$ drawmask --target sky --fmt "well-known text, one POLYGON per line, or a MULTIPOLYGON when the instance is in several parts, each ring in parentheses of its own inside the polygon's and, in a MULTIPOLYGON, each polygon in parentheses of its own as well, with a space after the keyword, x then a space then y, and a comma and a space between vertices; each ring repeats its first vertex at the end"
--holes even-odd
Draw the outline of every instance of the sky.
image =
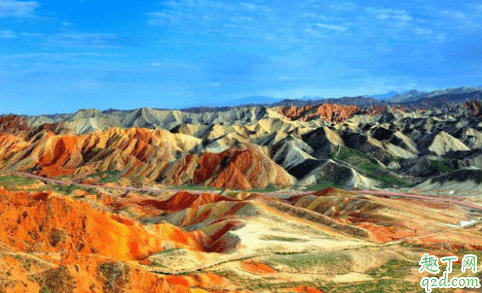
POLYGON ((256 0, 231 1, 203 0, 142 1, 44 0, 28 1, 0 0, 0 112, 31 115, 73 112, 87 108, 99 109, 172 108, 229 103, 249 97, 298 98, 305 96, 322 98, 382 94, 390 91, 401 92, 413 89, 424 91, 453 87, 482 85, 482 1, 428 1, 380 1, 256 0))

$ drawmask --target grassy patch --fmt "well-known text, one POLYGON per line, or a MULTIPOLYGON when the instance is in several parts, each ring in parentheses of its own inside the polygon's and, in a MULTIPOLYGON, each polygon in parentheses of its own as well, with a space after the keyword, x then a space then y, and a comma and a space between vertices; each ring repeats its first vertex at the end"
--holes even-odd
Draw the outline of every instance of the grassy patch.
POLYGON ((317 252, 315 253, 298 254, 282 255, 277 255, 271 258, 270 262, 282 264, 291 267, 299 269, 308 269, 310 270, 317 267, 323 267, 328 273, 332 273, 341 274, 350 272, 351 268, 352 258, 348 254, 341 252, 317 252))
POLYGON ((429 160, 430 164, 436 168, 437 168, 438 171, 444 173, 448 173, 452 172, 457 171, 453 165, 447 162, 435 160, 429 160))
POLYGON ((69 195, 73 193, 73 191, 79 189, 79 190, 83 190, 89 193, 90 194, 98 194, 98 191, 94 188, 88 188, 82 187, 72 184, 68 185, 55 185, 51 187, 52 190, 59 193, 66 195, 69 195))
POLYGON ((399 157, 387 157, 383 162, 387 167, 391 162, 395 162, 400 164, 401 163, 405 160, 405 158, 399 157))
POLYGON ((129 281, 129 268, 126 264, 119 262, 112 262, 108 263, 104 263, 98 266, 98 273, 101 277, 101 280, 105 280, 103 285, 104 292, 121 292, 129 281))
POLYGON ((340 150, 337 155, 337 152, 332 152, 330 156, 334 159, 342 160, 344 161, 351 157, 359 157, 373 161, 373 158, 372 158, 368 155, 353 149, 344 146, 340 146, 340 150))
POLYGON ((262 240, 280 241, 289 242, 305 242, 308 240, 298 238, 288 237, 279 236, 273 235, 263 235, 259 238, 262 240))
POLYGON ((219 188, 206 186, 202 185, 180 185, 176 186, 172 186, 168 188, 183 190, 216 190, 220 191, 224 189, 223 188, 219 188))
POLYGON ((153 254, 150 256, 170 255, 171 255, 175 253, 177 251, 182 250, 182 248, 170 248, 153 254))
POLYGON ((271 185, 269 186, 268 186, 264 188, 254 188, 250 190, 247 191, 249 192, 273 192, 279 190, 279 188, 271 185))
POLYGON ((38 273, 32 276, 32 280, 36 281, 40 288, 39 292, 74 292, 75 287, 75 282, 68 270, 65 266, 58 267, 60 268, 46 270, 42 272, 38 273))
MULTIPOLYGON (((386 170, 379 166, 374 159, 370 156, 361 152, 342 146, 341 146, 339 152, 332 152, 331 154, 333 159, 343 160, 349 163, 354 166, 356 170, 365 176, 380 182, 382 183, 382 187, 403 186, 407 184, 404 180, 392 175, 386 170)), ((401 162, 404 158, 390 158, 390 160, 401 162)), ((332 185, 327 185, 323 187, 331 186, 332 185)))
POLYGON ((110 171, 105 171, 93 173, 94 174, 89 175, 89 177, 93 177, 110 176, 117 176, 121 174, 122 172, 123 171, 115 170, 108 170, 110 171))
POLYGON ((319 181, 319 183, 312 185, 306 187, 306 191, 316 191, 329 187, 344 188, 344 186, 339 184, 337 184, 332 181, 328 179, 321 179, 321 181, 319 181))
POLYGON ((404 260, 392 259, 385 264, 377 268, 371 270, 366 273, 375 278, 389 277, 396 278, 402 278, 410 274, 409 273, 410 269, 418 267, 416 263, 404 260))
POLYGON ((118 182, 120 175, 123 172, 119 170, 109 170, 107 171, 97 172, 87 176, 95 179, 99 179, 98 182, 101 183, 105 183, 118 182))
POLYGON ((370 178, 378 181, 382 183, 382 187, 392 187, 393 185, 402 186, 407 184, 404 180, 392 175, 386 170, 385 170, 377 164, 370 162, 366 162, 368 163, 364 163, 354 164, 354 165, 360 173, 370 178))
POLYGON ((425 292, 418 283, 400 280, 386 279, 379 279, 381 280, 363 282, 359 283, 346 283, 338 284, 330 283, 324 288, 326 292, 335 293, 345 293, 360 292, 369 293, 394 292, 425 292))
POLYGON ((5 176, 0 176, 0 185, 4 186, 8 189, 10 189, 14 188, 19 185, 30 185, 36 183, 35 179, 29 178, 25 178, 13 175, 3 175, 5 176))

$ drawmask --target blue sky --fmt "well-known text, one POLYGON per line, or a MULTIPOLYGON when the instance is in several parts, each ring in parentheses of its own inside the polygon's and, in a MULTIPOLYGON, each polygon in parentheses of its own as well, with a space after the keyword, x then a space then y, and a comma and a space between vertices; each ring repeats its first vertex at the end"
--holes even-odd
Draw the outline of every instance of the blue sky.
POLYGON ((277 1, 247 0, 241 1, 191 0, 153 1, 111 1, 75 0, 52 1, 46 0, 28 1, 0 0, 0 113, 32 114, 74 112, 81 108, 96 108, 102 110, 110 108, 131 109, 140 107, 171 108, 222 103, 253 96, 264 96, 278 98, 333 97, 380 94, 390 91, 429 90, 466 85, 482 86, 482 1, 464 1, 464 5, 451 1, 319 1, 315 0, 277 1))

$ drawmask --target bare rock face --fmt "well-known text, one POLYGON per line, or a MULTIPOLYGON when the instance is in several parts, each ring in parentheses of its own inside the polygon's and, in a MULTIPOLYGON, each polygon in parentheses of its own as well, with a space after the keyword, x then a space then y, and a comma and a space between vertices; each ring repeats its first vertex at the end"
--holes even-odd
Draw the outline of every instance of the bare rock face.
POLYGON ((482 148, 482 126, 479 101, 470 101, 463 106, 421 110, 389 105, 376 105, 362 110, 353 105, 321 104, 316 106, 266 107, 242 107, 219 111, 196 111, 160 110, 145 108, 128 111, 81 110, 76 113, 33 117, 5 116, 0 118, 0 169, 19 170, 49 177, 66 176, 91 182, 120 182, 124 184, 139 184, 198 185, 247 189, 261 187, 294 185, 320 166, 327 160, 341 157, 354 171, 376 180, 380 170, 394 170, 383 180, 387 184, 389 176, 413 176, 412 180, 419 180, 438 172, 451 172, 456 169, 480 166, 478 160, 464 153, 482 148), (458 151, 465 157, 457 156, 455 165, 446 167, 444 158, 458 151), (360 157, 369 157, 372 165, 361 164, 360 157), (435 172, 427 157, 440 163, 435 172), (104 175, 108 172, 119 172, 116 176, 104 175), (392 161, 400 161, 399 167, 392 161))
POLYGON ((63 175, 71 175, 75 173, 79 177, 87 174, 111 170, 123 170, 129 172, 138 172, 165 164, 165 162, 175 159, 178 152, 186 152, 197 145, 201 140, 183 135, 174 135, 164 130, 157 131, 137 128, 123 129, 114 128, 104 132, 96 132, 84 135, 56 135, 49 131, 42 131, 29 140, 17 139, 3 135, 1 139, 11 141, 11 143, 0 146, 0 155, 2 167, 11 167, 18 170, 34 170, 37 174, 52 177, 63 175))
POLYGON ((278 111, 285 116, 292 120, 308 121, 316 118, 320 119, 324 119, 331 122, 341 122, 346 119, 350 117, 355 113, 359 112, 361 110, 356 106, 348 105, 348 106, 333 104, 322 104, 317 107, 313 106, 304 106, 299 108, 294 106, 288 109, 283 108, 285 107, 280 107, 278 111))
POLYGON ((433 152, 440 156, 450 151, 469 151, 470 149, 460 141, 455 138, 447 133, 443 131, 442 131, 436 135, 432 143, 428 149, 433 152))
POLYGON ((427 177, 436 174, 437 170, 429 161, 427 157, 417 158, 404 160, 400 165, 401 168, 398 170, 403 174, 408 175, 416 177, 427 177))
POLYGON ((472 115, 481 117, 482 115, 482 101, 478 100, 472 100, 465 103, 464 104, 464 108, 468 110, 472 115))
POLYGON ((351 167, 341 164, 332 160, 328 160, 316 169, 299 181, 300 185, 312 185, 321 183, 326 182, 332 182, 338 185, 344 186, 346 188, 371 188, 375 187, 379 185, 379 183, 358 173, 351 167))
POLYGON ((250 189, 255 187, 280 186, 289 186, 295 183, 295 179, 290 175, 280 166, 275 163, 272 159, 253 148, 249 147, 234 147, 220 153, 204 153, 200 155, 195 154, 190 155, 176 163, 165 175, 168 184, 197 184, 208 185, 214 187, 223 187, 241 189, 250 189))
POLYGON ((397 170, 401 168, 400 164, 397 162, 393 161, 389 163, 387 167, 390 169, 395 170, 397 170))
POLYGON ((28 124, 27 118, 14 115, 7 115, 9 116, 4 116, 0 117, 0 133, 18 134, 19 132, 23 131, 27 131, 31 130, 31 128, 28 124))

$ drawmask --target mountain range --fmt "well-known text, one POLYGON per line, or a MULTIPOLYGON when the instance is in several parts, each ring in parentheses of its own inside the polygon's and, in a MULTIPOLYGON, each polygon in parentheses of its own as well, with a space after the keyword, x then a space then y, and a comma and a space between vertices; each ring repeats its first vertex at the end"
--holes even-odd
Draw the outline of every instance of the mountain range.
MULTIPOLYGON (((2 115, 0 121, 0 292, 126 292, 247 293, 284 292, 315 293, 338 292, 420 292, 420 260, 423 255, 445 256, 482 255, 482 111, 481 90, 462 88, 424 93, 410 91, 403 102, 391 103, 393 93, 381 97, 344 97, 339 99, 285 100, 266 105, 246 106, 197 107, 181 110, 143 108, 130 110, 108 110, 82 109, 74 113, 32 116, 2 115)), ((482 280, 481 274, 468 271, 464 275, 482 280)), ((459 262, 454 264, 454 271, 460 272, 459 262)))

